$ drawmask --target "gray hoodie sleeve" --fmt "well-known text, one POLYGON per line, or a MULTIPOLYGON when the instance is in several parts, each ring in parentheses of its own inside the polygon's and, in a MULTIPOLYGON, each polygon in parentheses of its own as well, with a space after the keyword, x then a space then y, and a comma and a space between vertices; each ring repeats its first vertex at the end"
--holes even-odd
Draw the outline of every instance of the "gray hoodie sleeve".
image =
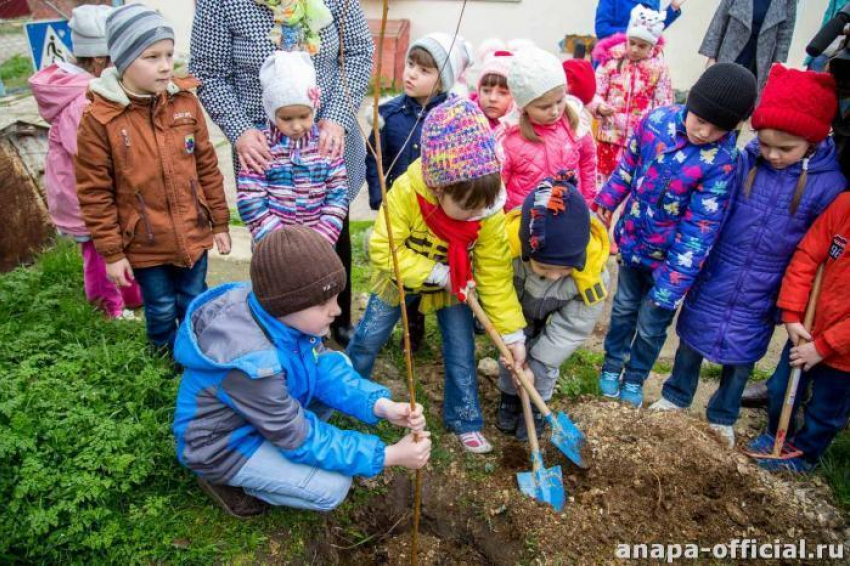
POLYGON ((223 380, 221 386, 237 411, 249 422, 271 443, 284 450, 291 450, 299 447, 307 437, 310 426, 304 415, 303 409, 298 401, 291 396, 287 388, 285 374, 281 373, 268 377, 253 379, 240 370, 233 370, 223 380))

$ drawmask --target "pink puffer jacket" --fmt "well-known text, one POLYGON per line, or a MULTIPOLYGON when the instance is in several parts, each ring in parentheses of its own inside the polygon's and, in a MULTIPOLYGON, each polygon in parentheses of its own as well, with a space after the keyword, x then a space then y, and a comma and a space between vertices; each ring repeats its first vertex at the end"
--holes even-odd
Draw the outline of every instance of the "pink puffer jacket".
POLYGON ((48 150, 45 166, 45 181, 49 213, 54 224, 62 233, 80 239, 87 239, 89 235, 81 214, 76 189, 74 158, 77 152, 77 131, 87 100, 85 94, 92 75, 69 65, 51 65, 32 76, 29 80, 40 114, 50 125, 48 150))
POLYGON ((567 120, 563 119, 552 125, 533 125, 534 129, 541 141, 537 143, 531 142, 524 138, 518 126, 512 126, 508 129, 503 143, 505 155, 502 171, 503 178, 507 192, 506 212, 521 206, 526 196, 544 179, 566 169, 576 171, 579 181, 578 188, 589 204, 594 200, 596 192, 596 146, 591 132, 580 126, 580 135, 574 132, 567 120))

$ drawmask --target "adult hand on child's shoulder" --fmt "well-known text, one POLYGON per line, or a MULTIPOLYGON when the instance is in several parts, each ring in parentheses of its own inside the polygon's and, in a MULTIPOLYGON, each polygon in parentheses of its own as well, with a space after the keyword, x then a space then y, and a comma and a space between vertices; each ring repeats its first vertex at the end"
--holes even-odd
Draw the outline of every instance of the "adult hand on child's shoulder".
POLYGON ((132 283, 134 279, 134 276, 132 268, 129 262, 125 257, 120 260, 106 264, 107 278, 114 284, 119 287, 129 287, 132 283))
POLYGON ((319 138, 319 150, 321 154, 333 161, 341 157, 343 154, 345 146, 345 129, 339 124, 333 121, 327 120, 320 120, 318 125, 320 133, 319 138))
POLYGON ((259 174, 263 174, 267 168, 272 156, 265 136, 259 129, 253 128, 242 133, 236 141, 235 147, 240 165, 242 169, 251 169, 259 174))
POLYGON ((231 237, 229 233, 230 232, 216 233, 213 238, 217 250, 219 254, 224 255, 228 255, 231 251, 231 237))
POLYGON ((410 433, 404 437, 398 442, 385 448, 385 458, 384 467, 401 466, 410 469, 421 469, 426 465, 430 457, 431 447, 430 432, 425 431, 418 433, 410 433))

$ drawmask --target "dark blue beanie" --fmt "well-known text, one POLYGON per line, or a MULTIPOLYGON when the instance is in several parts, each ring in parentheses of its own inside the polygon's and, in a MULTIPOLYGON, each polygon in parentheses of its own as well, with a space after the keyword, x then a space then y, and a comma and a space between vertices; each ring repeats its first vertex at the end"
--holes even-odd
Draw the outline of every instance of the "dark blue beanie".
POLYGON ((523 204, 520 228, 520 239, 522 246, 522 257, 525 262, 531 259, 547 265, 571 267, 579 271, 584 268, 586 261, 586 249, 590 240, 590 212, 582 196, 577 189, 574 171, 568 171, 544 180, 526 198, 523 204))

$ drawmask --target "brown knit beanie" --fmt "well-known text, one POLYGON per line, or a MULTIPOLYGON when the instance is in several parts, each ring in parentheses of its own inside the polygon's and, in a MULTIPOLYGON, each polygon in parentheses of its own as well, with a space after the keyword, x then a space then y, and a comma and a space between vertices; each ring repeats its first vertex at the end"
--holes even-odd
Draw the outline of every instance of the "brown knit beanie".
POLYGON ((272 316, 280 317, 324 303, 344 290, 347 281, 343 265, 328 241, 311 228, 293 225, 271 233, 261 240, 254 250, 250 270, 250 275, 254 293, 262 307, 272 316))

